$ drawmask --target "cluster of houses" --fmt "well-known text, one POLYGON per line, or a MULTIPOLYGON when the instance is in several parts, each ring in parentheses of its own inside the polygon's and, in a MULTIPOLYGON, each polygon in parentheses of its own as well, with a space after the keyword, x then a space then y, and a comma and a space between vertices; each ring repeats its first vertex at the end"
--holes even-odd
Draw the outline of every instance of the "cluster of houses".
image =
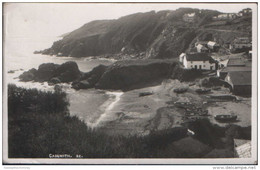
MULTIPOLYGON (((212 17, 212 20, 230 20, 244 16, 248 16, 252 14, 252 9, 248 8, 244 9, 237 13, 223 13, 219 14, 216 16, 212 17)), ((187 13, 183 15, 183 21, 188 22, 195 22, 196 17, 197 17, 195 12, 193 13, 187 13)))
POLYGON ((217 77, 218 77, 224 81, 225 81, 230 85, 230 89, 234 94, 243 95, 250 95, 251 93, 252 80, 251 79, 252 72, 251 67, 251 61, 244 58, 246 57, 242 56, 230 56, 225 60, 222 61, 217 59, 210 53, 201 52, 197 52, 195 53, 183 53, 179 56, 179 60, 182 64, 185 69, 208 70, 216 71, 217 73, 217 77))
POLYGON ((247 60, 246 61, 243 57, 239 57, 235 56, 237 57, 229 58, 228 61, 224 67, 223 66, 218 70, 217 71, 217 76, 221 79, 225 81, 229 84, 231 89, 234 94, 245 95, 249 95, 251 94, 252 78, 252 71, 251 62, 247 60))
POLYGON ((201 53, 216 52, 220 47, 220 46, 217 42, 213 41, 197 41, 195 44, 195 48, 197 52, 201 53))
POLYGON ((252 49, 252 43, 249 37, 238 37, 229 45, 229 49, 234 51, 238 51, 243 52, 240 50, 248 50, 248 51, 252 49))
POLYGON ((252 11, 253 10, 249 8, 245 8, 247 9, 244 9, 241 11, 237 13, 223 13, 213 17, 212 19, 215 20, 231 20, 239 17, 251 15, 252 11))

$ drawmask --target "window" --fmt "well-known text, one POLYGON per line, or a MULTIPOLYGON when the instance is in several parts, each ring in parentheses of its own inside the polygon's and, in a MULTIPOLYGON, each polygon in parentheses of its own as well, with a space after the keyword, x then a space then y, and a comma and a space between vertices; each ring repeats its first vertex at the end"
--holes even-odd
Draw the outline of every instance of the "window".
POLYGON ((191 60, 191 65, 193 63, 191 60))
POLYGON ((202 62, 205 63, 205 61, 202 62))
POLYGON ((205 67, 205 65, 202 66, 205 67))
POLYGON ((191 65, 191 68, 193 68, 193 65, 191 65))

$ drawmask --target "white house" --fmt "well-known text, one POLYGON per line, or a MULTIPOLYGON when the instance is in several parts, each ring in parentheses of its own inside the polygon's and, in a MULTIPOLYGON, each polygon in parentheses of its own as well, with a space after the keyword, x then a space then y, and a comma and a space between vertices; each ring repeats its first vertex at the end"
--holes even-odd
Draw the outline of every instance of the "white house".
POLYGON ((195 13, 187 13, 189 14, 184 14, 183 16, 183 20, 186 22, 194 22, 195 20, 195 15, 196 17, 195 13))
POLYGON ((184 68, 188 69, 192 69, 209 70, 216 70, 216 61, 207 53, 202 53, 184 54, 182 53, 180 56, 180 62, 183 64, 184 68))
POLYGON ((208 48, 212 50, 212 51, 216 51, 220 46, 215 42, 213 41, 209 41, 207 44, 208 48))

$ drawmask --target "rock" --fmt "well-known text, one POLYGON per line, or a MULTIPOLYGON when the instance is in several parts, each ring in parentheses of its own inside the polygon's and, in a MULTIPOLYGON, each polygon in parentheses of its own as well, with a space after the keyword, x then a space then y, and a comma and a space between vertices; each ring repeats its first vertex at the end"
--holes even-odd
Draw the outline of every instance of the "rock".
POLYGON ((75 80, 80 78, 81 74, 78 67, 77 63, 72 61, 68 61, 70 62, 67 62, 57 67, 56 71, 55 69, 55 73, 54 75, 58 77, 61 82, 68 82, 75 81, 75 80))
POLYGON ((15 70, 9 70, 8 73, 15 73, 15 70))
POLYGON ((33 69, 31 69, 28 71, 26 71, 19 76, 20 81, 24 81, 25 82, 29 81, 33 81, 35 78, 37 71, 34 67, 33 69))
POLYGON ((205 78, 200 80, 199 84, 204 87, 209 87, 222 86, 226 86, 227 83, 225 81, 218 79, 220 78, 214 77, 208 77, 210 78, 205 78))
POLYGON ((52 78, 48 83, 48 85, 54 85, 60 83, 61 83, 60 79, 56 77, 52 78))
POLYGON ((98 82, 105 71, 106 71, 107 67, 108 66, 102 65, 100 65, 96 67, 91 71, 87 73, 83 73, 82 76, 81 76, 79 81, 77 81, 73 82, 72 87, 72 88, 77 89, 82 89, 93 88, 97 82, 98 82))
POLYGON ((162 60, 150 59, 148 60, 128 60, 117 62, 112 65, 108 67, 95 86, 97 88, 104 89, 125 90, 123 91, 139 88, 145 87, 153 85, 159 84, 165 79, 169 78, 172 72, 172 70, 177 63, 172 60, 162 60))
POLYGON ((35 79, 35 81, 43 82, 44 81, 49 81, 53 76, 54 78, 55 72, 56 70, 59 65, 52 63, 43 63, 45 64, 41 64, 38 69, 35 79))
POLYGON ((94 87, 93 86, 93 84, 91 84, 86 80, 82 80, 84 81, 74 82, 72 84, 72 88, 73 88, 77 90, 82 89, 86 89, 94 87))
POLYGON ((47 63, 41 64, 37 71, 36 69, 25 72, 19 77, 21 81, 31 81, 33 80, 39 82, 43 82, 47 81, 50 85, 52 85, 63 82, 67 82, 65 83, 71 82, 77 80, 81 77, 81 73, 82 74, 78 68, 78 66, 75 62, 71 61, 65 63, 60 65, 52 63, 47 63))
POLYGON ((54 88, 55 93, 61 93, 62 91, 62 87, 59 85, 55 85, 54 88))

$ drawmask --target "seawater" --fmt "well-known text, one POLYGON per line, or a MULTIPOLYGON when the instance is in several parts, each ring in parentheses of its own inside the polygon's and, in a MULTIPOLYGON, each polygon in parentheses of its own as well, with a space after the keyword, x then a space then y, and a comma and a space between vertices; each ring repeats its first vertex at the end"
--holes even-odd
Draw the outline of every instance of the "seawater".
MULTIPOLYGON (((19 82, 18 76, 24 72, 32 68, 36 68, 37 69, 40 64, 45 63, 53 63, 60 64, 64 63, 68 61, 75 61, 78 65, 80 70, 84 72, 88 72, 100 64, 107 65, 112 64, 115 60, 100 59, 96 59, 93 57, 73 58, 71 57, 59 57, 46 55, 36 54, 32 54, 36 50, 41 50, 50 47, 54 41, 60 39, 56 37, 50 37, 26 38, 14 37, 12 38, 8 38, 4 43, 4 58, 3 69, 4 87, 11 83, 21 87, 30 88, 35 88, 46 91, 53 90, 53 86, 49 86, 46 82, 44 83, 32 82, 19 82), (14 69, 15 73, 9 73, 7 72, 14 69)), ((93 127, 97 127, 104 118, 108 113, 108 112, 120 98, 121 92, 111 92, 103 90, 90 89, 77 91, 71 88, 70 89, 70 84, 64 83, 62 85, 63 90, 68 94, 68 98, 70 102, 69 108, 71 116, 76 116, 85 122, 88 126, 93 127)))

